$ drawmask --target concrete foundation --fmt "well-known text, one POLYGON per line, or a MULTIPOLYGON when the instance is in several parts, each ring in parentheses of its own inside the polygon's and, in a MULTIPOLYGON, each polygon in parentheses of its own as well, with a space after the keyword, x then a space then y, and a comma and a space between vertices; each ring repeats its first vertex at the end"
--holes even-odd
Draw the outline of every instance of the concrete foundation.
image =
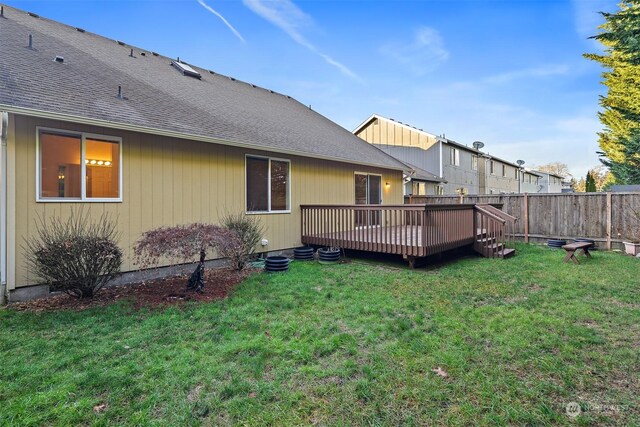
POLYGON ((47 297, 50 295, 49 285, 36 285, 18 288, 10 291, 9 294, 9 302, 19 302, 42 298, 47 297))

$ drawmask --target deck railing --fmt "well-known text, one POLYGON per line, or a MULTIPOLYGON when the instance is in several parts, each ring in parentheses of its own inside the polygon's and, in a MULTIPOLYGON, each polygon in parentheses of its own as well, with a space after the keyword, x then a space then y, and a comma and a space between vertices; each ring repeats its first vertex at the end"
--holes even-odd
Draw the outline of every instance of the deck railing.
POLYGON ((307 244, 338 247, 348 249, 387 253, 400 254, 406 257, 421 257, 438 253, 473 243, 475 238, 474 223, 474 206, 457 204, 447 205, 302 205, 302 243, 307 244))
POLYGON ((505 213, 496 207, 486 204, 476 204, 474 212, 474 227, 476 230, 476 237, 473 248, 487 258, 501 257, 505 249, 514 248, 515 218, 505 213))

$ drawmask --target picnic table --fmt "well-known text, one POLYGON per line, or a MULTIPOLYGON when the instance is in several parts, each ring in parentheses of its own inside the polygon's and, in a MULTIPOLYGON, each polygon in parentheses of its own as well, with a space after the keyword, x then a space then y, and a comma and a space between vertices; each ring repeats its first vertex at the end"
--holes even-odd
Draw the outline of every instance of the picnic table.
POLYGON ((562 247, 567 253, 563 261, 568 263, 571 259, 574 263, 579 264, 577 257, 575 256, 575 252, 581 250, 581 254, 587 257, 591 258, 591 256, 588 249, 593 245, 593 243, 587 242, 577 242, 571 244, 563 245, 562 247))

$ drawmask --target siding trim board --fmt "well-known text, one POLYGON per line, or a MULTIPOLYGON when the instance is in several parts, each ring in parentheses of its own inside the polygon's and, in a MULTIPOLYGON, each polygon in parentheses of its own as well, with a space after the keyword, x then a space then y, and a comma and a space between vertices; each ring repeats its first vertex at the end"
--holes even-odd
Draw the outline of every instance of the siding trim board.
POLYGON ((5 291, 4 286, 6 286, 7 278, 6 270, 7 262, 7 142, 8 120, 8 113, 0 111, 0 303, 4 303, 5 295, 5 291))

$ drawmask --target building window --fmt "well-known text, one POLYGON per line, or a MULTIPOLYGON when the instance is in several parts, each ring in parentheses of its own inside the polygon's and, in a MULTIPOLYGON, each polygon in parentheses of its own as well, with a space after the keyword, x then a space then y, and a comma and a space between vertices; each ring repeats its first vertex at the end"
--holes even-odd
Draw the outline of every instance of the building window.
POLYGON ((519 180, 520 176, 520 173, 519 169, 514 169, 514 175, 516 180, 519 180))
POLYGON ((495 163, 492 159, 490 162, 490 174, 495 175, 495 163))
POLYGON ((252 213, 275 212, 290 212, 290 162, 287 160, 275 159, 263 157, 246 156, 246 211, 252 213))
POLYGON ((435 194, 438 195, 444 195, 444 187, 441 185, 436 185, 435 188, 435 194))
POLYGON ((121 139, 117 137, 43 129, 39 129, 37 142, 38 148, 38 169, 39 174, 37 196, 37 201, 121 201, 121 139))
POLYGON ((412 195, 418 195, 422 196, 426 195, 426 186, 425 182, 413 181, 412 195))
POLYGON ((460 164, 460 154, 459 149, 451 147, 450 150, 450 164, 455 166, 459 166, 460 164))
POLYGON ((472 157, 472 170, 478 170, 478 156, 474 155, 472 157))
POLYGON ((468 193, 468 189, 464 188, 465 187, 461 187, 456 189, 456 194, 461 195, 467 195, 468 193))
POLYGON ((506 177, 506 165, 502 165, 502 177, 506 177))

